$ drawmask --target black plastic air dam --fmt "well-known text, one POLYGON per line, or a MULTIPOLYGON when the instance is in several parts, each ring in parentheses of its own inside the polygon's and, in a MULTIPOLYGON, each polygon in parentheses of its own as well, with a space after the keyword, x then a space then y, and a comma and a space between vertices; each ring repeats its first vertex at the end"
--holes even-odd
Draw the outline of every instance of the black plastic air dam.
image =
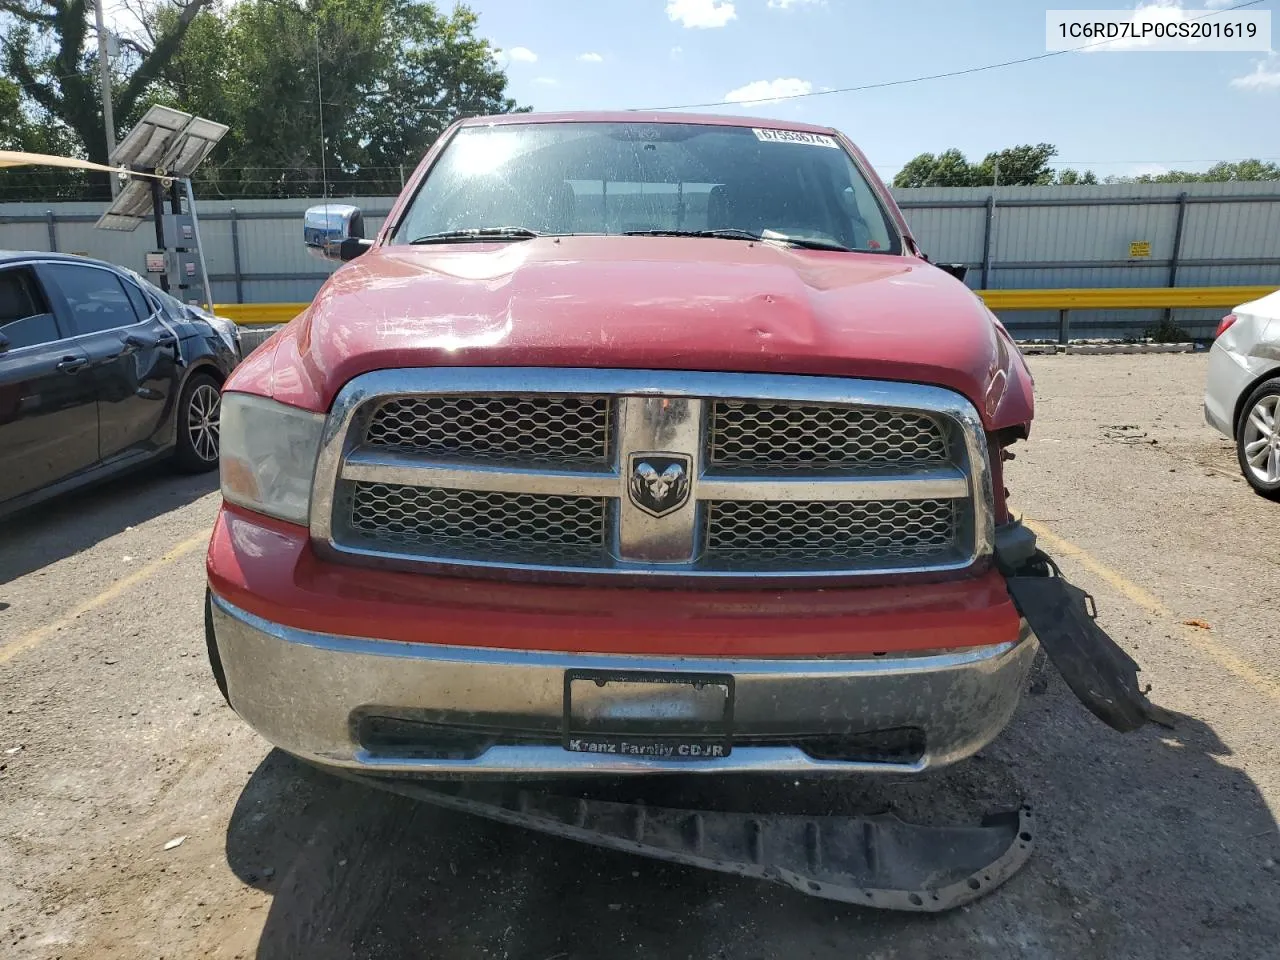
POLYGON ((1097 717, 1119 732, 1130 732, 1151 721, 1171 728, 1175 722, 1171 714, 1149 701, 1138 679, 1139 665, 1096 623, 1096 609, 1092 597, 1063 578, 1055 563, 1038 549, 1030 561, 1006 577, 1008 588, 1017 608, 1038 638, 1046 654, 1077 698, 1097 717))
POLYGON ((770 815, 672 809, 629 803, 582 799, 477 782, 427 784, 340 772, 341 776, 430 804, 614 850, 780 884, 810 896, 874 908, 915 912, 943 912, 977 900, 1009 879, 1026 863, 1033 847, 1034 821, 1029 808, 993 814, 975 826, 928 826, 905 823, 891 814, 858 817, 770 815))

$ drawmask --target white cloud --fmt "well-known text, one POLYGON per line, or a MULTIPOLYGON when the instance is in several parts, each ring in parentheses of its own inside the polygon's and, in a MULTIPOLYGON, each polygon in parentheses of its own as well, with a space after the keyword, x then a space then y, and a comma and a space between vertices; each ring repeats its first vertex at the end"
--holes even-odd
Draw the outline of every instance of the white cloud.
POLYGON ((767 6, 770 8, 786 10, 798 6, 803 6, 821 4, 825 5, 826 0, 768 0, 767 6))
POLYGON ((807 94, 812 91, 812 83, 796 78, 779 78, 774 80, 757 80, 730 91, 723 98, 725 102, 745 103, 758 102, 774 102, 778 100, 807 94))
POLYGON ((518 46, 510 49, 507 54, 511 61, 516 62, 532 63, 538 61, 538 55, 526 47, 518 46))
MULTIPOLYGON (((1133 21, 1136 26, 1148 22, 1166 22, 1187 19, 1181 5, 1181 0, 1147 0, 1137 4, 1134 9, 1133 21)), ((1105 42, 1093 40, 1087 41, 1080 51, 1086 53, 1139 49, 1150 46, 1156 42, 1154 37, 1142 38, 1125 37, 1105 42)))
POLYGON ((1219 9, 1234 5, 1239 1, 1237 0, 1204 0, 1204 7, 1212 9, 1219 9))
POLYGON ((730 0, 668 0, 666 11, 670 21, 677 22, 687 28, 723 28, 728 22, 737 18, 734 1, 730 0))
POLYGON ((558 85, 558 80, 551 77, 542 76, 534 78, 533 83, 546 86, 553 86, 558 85))
POLYGON ((603 56, 595 52, 589 52, 578 55, 577 60, 581 62, 592 63, 600 63, 604 60, 603 56))
POLYGON ((680 59, 683 55, 683 48, 680 46, 673 46, 669 53, 669 58, 672 60, 680 59))
POLYGON ((1233 78, 1230 82, 1230 86, 1253 91, 1280 90, 1280 56, 1273 55, 1269 58, 1255 62, 1253 72, 1233 78))

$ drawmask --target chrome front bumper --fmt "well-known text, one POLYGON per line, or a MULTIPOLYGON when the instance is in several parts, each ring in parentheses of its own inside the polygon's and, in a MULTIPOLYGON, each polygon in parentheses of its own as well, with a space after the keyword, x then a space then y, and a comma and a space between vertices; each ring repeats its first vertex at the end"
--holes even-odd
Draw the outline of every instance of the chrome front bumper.
POLYGON ((233 708, 257 731, 284 751, 320 764, 372 773, 502 777, 670 773, 912 773, 954 762, 982 748, 1004 728, 1019 700, 1038 642, 1024 623, 1017 641, 921 654, 830 659, 738 659, 578 654, 405 643, 304 632, 264 620, 212 596, 212 631, 233 708), (569 751, 558 742, 564 722, 566 670, 683 672, 733 675, 733 749, 727 757, 666 760, 569 751), (495 744, 472 756, 424 756, 416 749, 368 748, 361 743, 359 717, 376 714, 423 715, 442 725, 490 731, 499 739, 527 741, 495 744), (919 754, 903 760, 819 759, 796 744, 809 739, 907 729, 923 736, 919 754))

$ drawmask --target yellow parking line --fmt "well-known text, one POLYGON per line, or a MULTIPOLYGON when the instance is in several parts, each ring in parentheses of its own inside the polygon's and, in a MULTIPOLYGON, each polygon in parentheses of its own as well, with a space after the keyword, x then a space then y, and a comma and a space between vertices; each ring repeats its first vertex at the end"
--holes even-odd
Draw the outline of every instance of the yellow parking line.
MULTIPOLYGON (((1039 522, 1024 519, 1024 523, 1035 535, 1048 552, 1060 557, 1068 557, 1101 579, 1130 601, 1154 617, 1177 622, 1178 616, 1151 593, 1093 557, 1084 549, 1052 532, 1039 522)), ((1183 638, 1223 668, 1259 691, 1280 701, 1280 681, 1265 675, 1229 651, 1210 634, 1201 629, 1179 625, 1183 638)))
POLYGON ((164 566, 207 544, 211 532, 207 529, 181 542, 159 558, 116 582, 101 593, 81 603, 59 619, 32 631, 15 641, 0 648, 0 666, 35 647, 77 618, 110 602, 134 586, 149 578, 164 566))

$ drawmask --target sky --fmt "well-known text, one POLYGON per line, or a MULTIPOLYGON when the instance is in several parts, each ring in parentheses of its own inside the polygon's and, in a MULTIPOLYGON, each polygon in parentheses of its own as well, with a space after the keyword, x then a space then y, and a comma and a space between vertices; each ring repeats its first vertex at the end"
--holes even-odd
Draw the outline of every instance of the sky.
MULTIPOLYGON (((886 178, 920 152, 959 147, 971 160, 1018 143, 1052 142, 1059 150, 1057 165, 1093 169, 1100 177, 1207 167, 1211 162, 1255 157, 1280 161, 1280 54, 1151 51, 1076 52, 970 75, 878 89, 748 105, 736 101, 905 79, 1044 54, 1046 8, 1131 8, 1154 4, 1009 0, 467 0, 479 16, 478 31, 500 49, 512 97, 539 110, 622 109, 710 103, 698 111, 794 119, 838 127, 862 147, 879 173, 886 178)), ((1240 0, 1157 1, 1193 12, 1232 6, 1240 0)), ((1275 44, 1280 42, 1280 0, 1263 0, 1247 9, 1272 11, 1275 44)))

